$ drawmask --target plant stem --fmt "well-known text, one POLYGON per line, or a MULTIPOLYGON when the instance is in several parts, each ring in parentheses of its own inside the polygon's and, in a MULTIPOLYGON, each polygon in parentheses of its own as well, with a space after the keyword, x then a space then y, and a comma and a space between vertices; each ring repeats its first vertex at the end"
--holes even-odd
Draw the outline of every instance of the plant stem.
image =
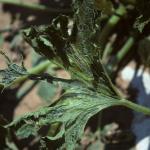
POLYGON ((119 63, 125 55, 126 55, 133 45, 135 41, 134 37, 130 36, 132 37, 129 37, 129 38, 124 45, 119 51, 116 56, 116 60, 118 64, 119 63))
MULTIPOLYGON (((49 65, 50 65, 50 61, 47 60, 43 62, 39 64, 39 65, 28 70, 29 74, 38 74, 46 70, 49 65)), ((23 75, 25 76, 20 77, 13 82, 12 84, 14 84, 22 82, 28 79, 28 75, 23 75)))
POLYGON ((111 62, 111 64, 110 62, 107 66, 107 71, 110 73, 108 74, 112 73, 113 68, 115 70, 117 66, 117 65, 129 51, 133 45, 135 41, 135 39, 132 35, 131 38, 130 36, 124 45, 118 52, 111 62))
POLYGON ((113 35, 112 36, 109 41, 106 45, 103 53, 102 60, 103 63, 106 64, 108 60, 109 55, 110 55, 113 50, 112 44, 113 45, 116 39, 117 35, 115 34, 113 35))
POLYGON ((120 20, 122 16, 124 16, 126 13, 125 7, 122 5, 120 5, 118 9, 116 11, 114 15, 110 18, 100 34, 98 38, 98 42, 102 49, 103 49, 105 45, 109 35, 112 30, 120 20))
POLYGON ((34 10, 46 12, 51 13, 60 13, 61 12, 65 13, 69 13, 72 11, 69 9, 64 9, 56 8, 58 9, 52 8, 50 8, 43 5, 38 4, 28 3, 25 2, 25 3, 19 0, 0 0, 0 3, 7 4, 9 4, 17 6, 26 8, 34 10))
POLYGON ((142 106, 138 104, 136 104, 128 100, 122 99, 124 100, 119 101, 121 102, 121 105, 125 106, 138 112, 140 112, 146 115, 150 115, 150 108, 143 106, 142 106))

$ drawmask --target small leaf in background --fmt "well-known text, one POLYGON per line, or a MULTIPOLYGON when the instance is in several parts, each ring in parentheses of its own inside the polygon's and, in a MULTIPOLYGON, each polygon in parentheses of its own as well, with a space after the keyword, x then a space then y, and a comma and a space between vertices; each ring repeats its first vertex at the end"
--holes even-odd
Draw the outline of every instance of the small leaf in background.
POLYGON ((28 75, 28 73, 26 69, 24 68, 23 64, 20 66, 12 62, 11 61, 5 54, 6 53, 0 52, 0 54, 4 56, 7 61, 7 67, 6 69, 0 70, 0 84, 4 86, 5 87, 6 87, 12 84, 15 80, 24 75, 28 75))
POLYGON ((138 29, 141 33, 147 24, 148 25, 150 22, 150 18, 149 13, 150 15, 150 8, 149 10, 150 6, 150 1, 146 0, 137 0, 136 3, 136 7, 139 13, 139 15, 136 19, 135 23, 134 24, 134 28, 138 29))
POLYGON ((142 33, 142 32, 146 25, 150 23, 150 17, 149 19, 145 19, 142 14, 141 16, 140 14, 140 16, 136 18, 136 20, 134 24, 134 28, 138 29, 141 33, 142 33))
POLYGON ((57 86, 56 85, 45 82, 40 82, 38 86, 38 94, 41 98, 47 102, 49 102, 53 99, 56 94, 57 90, 57 86))

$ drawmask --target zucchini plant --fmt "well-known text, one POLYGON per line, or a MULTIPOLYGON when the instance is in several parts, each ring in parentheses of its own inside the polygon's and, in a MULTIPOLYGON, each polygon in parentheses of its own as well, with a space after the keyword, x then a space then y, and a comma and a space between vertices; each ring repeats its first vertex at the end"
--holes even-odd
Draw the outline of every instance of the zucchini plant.
MULTIPOLYGON (((140 34, 145 27, 149 22, 148 6, 150 6, 149 0, 140 0, 122 1, 117 4, 119 5, 114 5, 114 1, 108 0, 73 0, 73 23, 70 34, 68 31, 69 29, 69 24, 70 16, 60 15, 52 21, 50 25, 46 25, 38 27, 34 26, 22 31, 22 33, 25 39, 34 49, 39 54, 44 56, 49 60, 47 60, 36 67, 28 70, 22 65, 20 66, 12 62, 5 54, 1 52, 7 60, 8 67, 4 70, 0 70, 1 81, 0 82, 4 89, 14 84, 27 79, 34 80, 45 80, 51 84, 59 83, 65 90, 65 91, 56 103, 42 108, 34 112, 24 115, 3 127, 10 129, 14 129, 16 131, 16 135, 22 138, 26 138, 32 135, 37 136, 40 129, 44 126, 49 126, 51 130, 56 125, 58 129, 55 135, 48 134, 44 137, 41 137, 42 142, 46 138, 50 140, 54 140, 62 138, 66 140, 60 149, 74 150, 77 143, 80 139, 84 131, 85 126, 90 118, 104 109, 113 106, 124 106, 145 114, 146 115, 150 115, 150 109, 132 102, 121 97, 120 93, 111 80, 109 76, 110 70, 107 66, 104 59, 111 49, 106 49, 105 46, 108 40, 108 36, 114 27, 119 21, 121 17, 128 14, 126 4, 134 6, 139 15, 135 21, 133 29, 140 34), (66 79, 58 78, 46 73, 40 73, 49 63, 50 60, 52 62, 68 71, 71 75, 71 79, 66 79), (103 18, 109 18, 107 23, 104 26, 103 18)), ((130 48, 134 42, 133 37, 130 37, 125 46, 119 51, 117 63, 130 48)))

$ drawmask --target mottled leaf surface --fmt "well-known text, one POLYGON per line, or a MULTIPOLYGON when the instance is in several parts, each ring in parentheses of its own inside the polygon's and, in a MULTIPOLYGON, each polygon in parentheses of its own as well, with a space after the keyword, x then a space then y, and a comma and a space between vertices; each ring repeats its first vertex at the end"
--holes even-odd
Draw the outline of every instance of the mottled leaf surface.
POLYGON ((60 83, 65 90, 65 93, 61 97, 58 102, 50 106, 42 108, 36 112, 30 113, 20 118, 15 120, 6 127, 17 129, 17 135, 24 138, 33 135, 35 136, 42 127, 47 125, 51 127, 57 123, 61 126, 58 132, 55 136, 47 135, 48 139, 53 140, 63 137, 65 140, 65 147, 67 150, 71 150, 75 149, 76 142, 79 141, 84 131, 85 126, 89 119, 94 115, 100 111, 108 107, 116 105, 121 105, 121 102, 115 88, 111 82, 101 62, 101 49, 97 45, 95 41, 95 36, 97 29, 96 23, 99 16, 100 17, 101 13, 95 6, 95 1, 91 0, 75 0, 73 5, 74 11, 74 25, 73 29, 75 28, 77 32, 74 36, 74 34, 68 35, 68 24, 69 18, 65 16, 60 16, 55 19, 49 26, 33 27, 23 32, 26 40, 35 50, 35 51, 44 56, 53 62, 63 67, 72 74, 72 80, 55 80, 57 78, 53 78, 54 82, 60 81, 60 83), (34 129, 32 128, 34 124, 34 129))
POLYGON ((0 70, 0 84, 5 87, 7 87, 12 84, 15 80, 22 76, 27 75, 28 73, 24 66, 23 65, 23 64, 20 66, 10 61, 10 59, 2 52, 0 53, 6 58, 7 62, 7 68, 5 69, 0 70))
POLYGON ((87 88, 84 84, 80 83, 75 83, 73 87, 68 89, 65 93, 61 98, 59 102, 55 106, 51 107, 52 106, 42 108, 36 112, 30 113, 14 121, 10 124, 9 123, 8 127, 14 127, 17 131, 17 135, 25 138, 26 137, 30 135, 36 135, 40 129, 41 128, 45 125, 51 125, 55 123, 60 123, 61 125, 61 131, 60 129, 55 138, 48 135, 49 139, 53 140, 62 137, 64 134, 65 141, 65 145, 66 149, 71 150, 75 148, 76 143, 80 138, 82 135, 84 131, 85 126, 90 117, 91 117, 103 109, 108 107, 110 106, 119 105, 120 103, 118 99, 111 98, 102 94, 96 92, 91 89, 87 88))

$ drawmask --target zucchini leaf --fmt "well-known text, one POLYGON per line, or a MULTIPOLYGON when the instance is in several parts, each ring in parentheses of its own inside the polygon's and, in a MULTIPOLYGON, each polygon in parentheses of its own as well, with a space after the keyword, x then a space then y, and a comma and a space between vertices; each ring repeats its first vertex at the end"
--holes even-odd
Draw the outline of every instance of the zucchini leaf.
POLYGON ((65 94, 61 97, 59 102, 56 105, 52 107, 50 106, 42 108, 39 110, 35 112, 27 114, 26 115, 15 120, 10 124, 6 127, 12 128, 11 127, 15 128, 16 131, 17 129, 17 135, 24 138, 28 137, 30 135, 37 135, 39 130, 44 126, 49 124, 50 128, 53 124, 57 123, 61 124, 60 129, 56 135, 56 137, 54 136, 47 135, 49 139, 54 140, 60 138, 64 135, 65 141, 65 145, 66 149, 71 150, 75 149, 76 142, 79 140, 82 135, 84 131, 85 126, 89 119, 91 117, 97 113, 105 108, 116 105, 119 105, 120 103, 118 99, 110 97, 100 93, 93 91, 93 89, 88 88, 83 84, 77 81, 71 84, 74 85, 66 91, 65 94))

